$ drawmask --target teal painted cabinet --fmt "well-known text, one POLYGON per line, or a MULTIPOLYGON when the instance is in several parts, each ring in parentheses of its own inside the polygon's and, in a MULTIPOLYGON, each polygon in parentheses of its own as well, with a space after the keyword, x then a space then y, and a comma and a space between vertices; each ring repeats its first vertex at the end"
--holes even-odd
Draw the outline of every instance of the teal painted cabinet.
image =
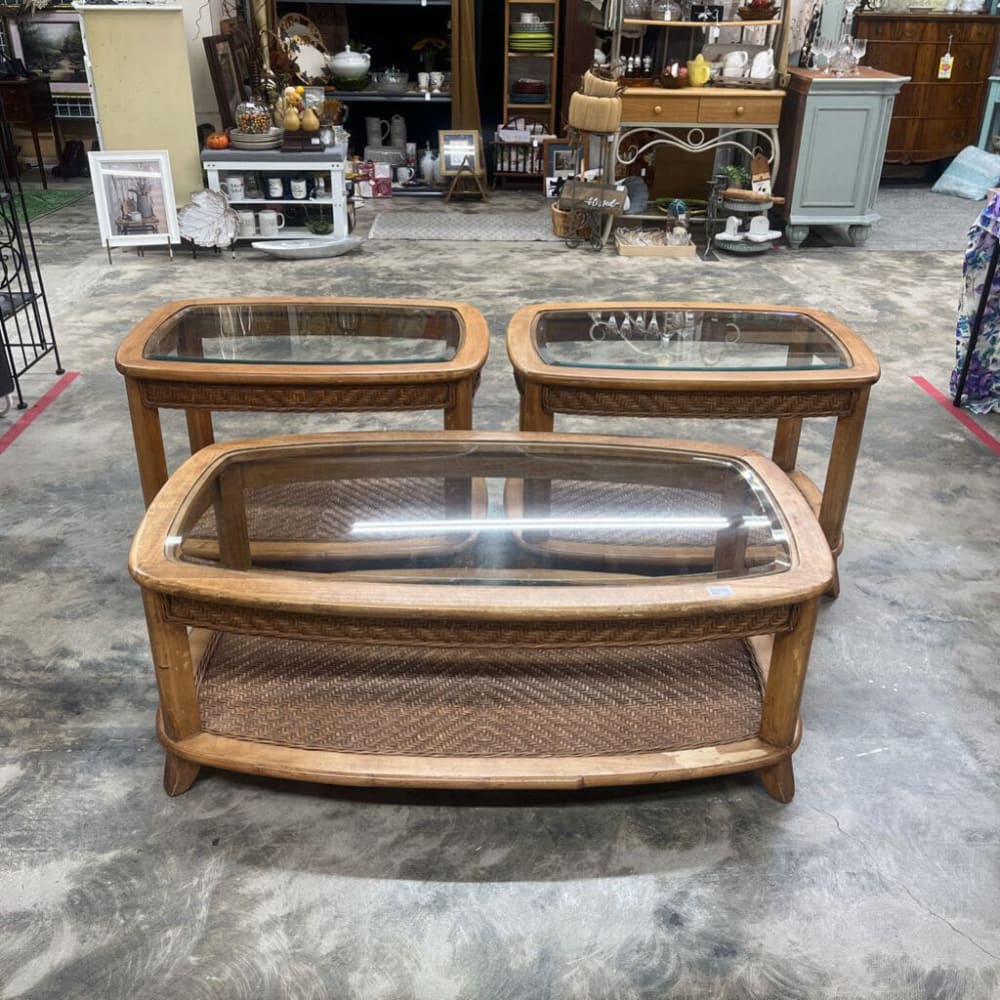
POLYGON ((879 217, 875 204, 895 96, 909 78, 861 67, 858 76, 834 77, 815 70, 789 69, 790 79, 782 109, 779 136, 785 162, 775 184, 775 192, 786 199, 780 209, 786 222, 786 238, 793 249, 799 247, 812 226, 827 225, 847 226, 852 243, 864 242, 879 217))

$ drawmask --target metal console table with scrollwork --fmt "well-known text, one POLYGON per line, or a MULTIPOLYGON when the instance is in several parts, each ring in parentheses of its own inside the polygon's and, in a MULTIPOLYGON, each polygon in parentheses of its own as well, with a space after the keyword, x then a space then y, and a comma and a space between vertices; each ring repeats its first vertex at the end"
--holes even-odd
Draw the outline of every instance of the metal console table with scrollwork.
MULTIPOLYGON (((18 408, 26 408, 19 378, 50 353, 54 356, 57 374, 63 373, 27 211, 19 180, 10 176, 7 167, 7 154, 12 140, 6 123, 0 125, 0 349, 7 364, 1 368, 8 369, 18 408)), ((9 408, 9 395, 0 391, 0 414, 9 408)))
MULTIPOLYGON (((556 413, 578 416, 768 419, 777 421, 771 458, 787 473, 812 506, 835 557, 843 548, 843 528, 871 387, 881 375, 876 357, 859 337, 829 314, 807 308, 726 303, 638 301, 634 302, 550 303, 524 307, 514 314, 507 329, 507 348, 521 396, 520 430, 553 431, 556 413), (796 464, 803 419, 834 416, 836 424, 822 491, 796 464)), ((839 584, 835 577, 830 593, 837 594, 839 584)))
MULTIPOLYGON (((772 182, 777 175, 780 164, 780 148, 778 128, 784 91, 775 89, 746 89, 723 87, 692 87, 674 90, 648 87, 626 89, 622 95, 622 122, 613 139, 609 167, 609 177, 613 177, 620 167, 628 167, 655 148, 663 146, 694 154, 726 148, 739 150, 750 157, 759 149, 770 162, 772 182)), ((630 214, 629 218, 664 220, 662 213, 630 214)), ((605 221, 605 239, 610 237, 611 219, 605 221)))

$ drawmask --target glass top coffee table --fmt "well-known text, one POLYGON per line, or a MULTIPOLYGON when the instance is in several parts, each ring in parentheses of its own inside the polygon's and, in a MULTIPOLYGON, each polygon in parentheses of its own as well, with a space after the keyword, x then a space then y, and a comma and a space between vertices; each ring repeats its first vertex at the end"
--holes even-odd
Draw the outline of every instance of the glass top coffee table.
MULTIPOLYGON (((788 474, 811 503, 835 556, 842 550, 844 522, 862 434, 870 389, 881 375, 876 357, 859 337, 829 314, 807 308, 727 303, 645 302, 555 303, 523 307, 510 320, 506 343, 521 396, 520 427, 529 431, 552 431, 556 414, 625 417, 767 418, 777 420, 772 459, 788 474), (836 417, 836 426, 822 492, 796 465, 803 418, 836 417)), ((839 590, 836 576, 830 592, 839 590)))
POLYGON ((184 408, 192 453, 214 441, 211 411, 412 411, 442 409, 447 429, 471 429, 473 395, 488 352, 488 329, 480 311, 456 302, 322 298, 233 298, 170 302, 134 327, 116 353, 116 366, 125 377, 142 488, 147 505, 166 480, 167 468, 158 409, 184 408))
POLYGON ((129 568, 143 592, 160 700, 158 733, 167 751, 164 787, 173 795, 188 789, 203 765, 280 777, 355 785, 487 788, 561 788, 668 781, 757 769, 769 793, 785 802, 793 793, 791 758, 800 738, 799 707, 818 601, 833 572, 832 555, 805 499, 772 461, 747 450, 646 439, 483 432, 373 432, 275 438, 208 446, 189 458, 155 497, 133 542, 129 568))

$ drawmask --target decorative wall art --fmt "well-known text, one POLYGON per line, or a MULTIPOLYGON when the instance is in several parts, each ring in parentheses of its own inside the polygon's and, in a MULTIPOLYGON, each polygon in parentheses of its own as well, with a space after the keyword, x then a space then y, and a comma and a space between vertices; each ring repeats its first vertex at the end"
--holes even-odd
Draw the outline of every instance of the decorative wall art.
POLYGON ((13 56, 22 60, 32 77, 48 76, 50 83, 50 91, 54 94, 89 94, 84 58, 84 53, 79 15, 72 11, 39 12, 28 19, 8 20, 9 37, 13 56))
POLYGON ((167 150, 151 151, 89 152, 90 170, 102 242, 109 249, 122 246, 168 245, 180 242, 178 222, 167 150))
POLYGON ((485 169, 481 132, 473 130, 439 130, 440 172, 442 176, 456 176, 463 168, 475 174, 482 174, 485 169))
POLYGON ((246 59, 241 50, 239 59, 233 42, 240 37, 232 34, 205 37, 203 43, 222 122, 224 128, 236 128, 235 114, 237 106, 250 96, 248 89, 244 82, 246 69, 246 59))
POLYGON ((583 146, 573 144, 567 139, 545 139, 543 143, 543 162, 545 177, 545 188, 546 198, 558 198, 566 180, 579 175, 584 168, 583 146))

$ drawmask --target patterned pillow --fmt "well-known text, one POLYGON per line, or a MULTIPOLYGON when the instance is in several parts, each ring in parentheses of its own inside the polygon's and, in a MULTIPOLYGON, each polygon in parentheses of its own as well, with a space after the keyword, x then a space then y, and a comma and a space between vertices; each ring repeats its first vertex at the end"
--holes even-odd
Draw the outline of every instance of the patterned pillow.
POLYGON ((1000 156, 988 153, 974 146, 967 146, 955 158, 932 188, 933 192, 952 195, 975 200, 980 200, 985 198, 989 189, 996 186, 1000 180, 1000 156))

